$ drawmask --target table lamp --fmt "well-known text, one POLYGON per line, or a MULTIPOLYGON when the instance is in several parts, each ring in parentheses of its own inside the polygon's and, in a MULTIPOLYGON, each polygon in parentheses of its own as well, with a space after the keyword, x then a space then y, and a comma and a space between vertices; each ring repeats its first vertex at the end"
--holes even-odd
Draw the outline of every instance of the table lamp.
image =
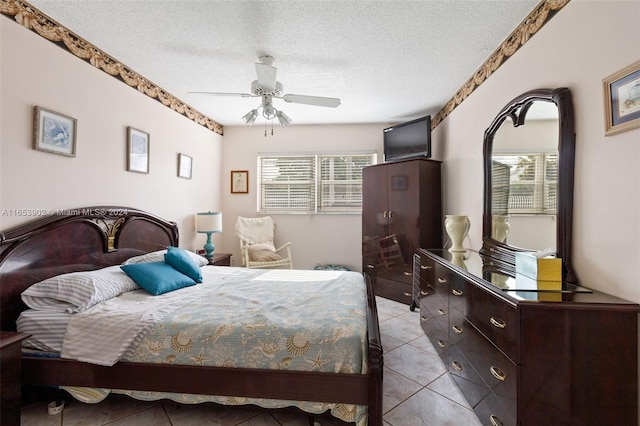
POLYGON ((196 213, 196 233, 207 233, 207 240, 204 246, 205 252, 205 257, 210 260, 213 258, 213 254, 215 247, 211 239, 211 234, 222 232, 222 212, 202 212, 200 213, 196 213))

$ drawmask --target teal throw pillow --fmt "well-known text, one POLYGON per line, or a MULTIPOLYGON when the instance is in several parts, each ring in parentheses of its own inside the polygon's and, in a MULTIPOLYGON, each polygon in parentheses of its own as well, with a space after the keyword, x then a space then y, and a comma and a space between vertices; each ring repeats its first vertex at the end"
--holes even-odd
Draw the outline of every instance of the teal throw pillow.
POLYGON ((191 278, 198 283, 201 283, 203 280, 200 267, 196 261, 190 256, 188 252, 177 247, 169 246, 167 252, 164 256, 165 262, 170 265, 175 269, 191 278))
POLYGON ((194 280, 178 271, 168 264, 161 261, 159 262, 152 262, 128 265, 121 265, 120 268, 141 287, 153 295, 158 295, 196 284, 194 280))

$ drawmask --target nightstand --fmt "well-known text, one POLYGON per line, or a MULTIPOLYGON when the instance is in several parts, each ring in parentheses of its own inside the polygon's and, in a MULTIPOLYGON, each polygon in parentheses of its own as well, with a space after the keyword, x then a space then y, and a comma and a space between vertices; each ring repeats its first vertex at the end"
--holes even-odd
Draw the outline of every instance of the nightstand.
POLYGON ((231 257, 232 255, 228 253, 214 253, 213 258, 209 260, 209 265, 222 266, 231 266, 231 257))
POLYGON ((0 393, 1 397, 0 404, 0 416, 2 420, 2 425, 20 425, 21 396, 21 341, 29 337, 29 334, 5 331, 0 331, 0 393))

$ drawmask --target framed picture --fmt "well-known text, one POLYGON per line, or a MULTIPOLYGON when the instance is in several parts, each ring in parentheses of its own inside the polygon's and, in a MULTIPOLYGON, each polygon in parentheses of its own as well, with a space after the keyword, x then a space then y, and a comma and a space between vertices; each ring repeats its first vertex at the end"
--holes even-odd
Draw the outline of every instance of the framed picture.
POLYGON ((184 154, 180 153, 178 156, 178 177, 189 179, 191 179, 192 175, 192 157, 188 156, 184 154))
POLYGON ((149 170, 150 135, 147 133, 131 127, 127 127, 127 171, 148 174, 149 170))
POLYGON ((231 171, 231 193, 248 193, 248 171, 231 171))
POLYGON ((611 75, 603 80, 605 111, 605 137, 636 128, 640 127, 640 60, 629 66, 611 75))
POLYGON ((68 116, 36 106, 34 117, 34 133, 33 148, 37 150, 66 156, 75 157, 76 145, 76 136, 77 120, 68 116))

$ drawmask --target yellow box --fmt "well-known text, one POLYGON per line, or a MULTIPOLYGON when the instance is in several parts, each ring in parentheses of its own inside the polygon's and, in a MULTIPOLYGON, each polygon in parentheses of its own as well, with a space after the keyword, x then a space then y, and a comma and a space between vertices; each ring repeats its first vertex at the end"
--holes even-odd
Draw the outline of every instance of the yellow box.
POLYGON ((547 257, 539 258, 532 254, 527 252, 517 252, 515 256, 516 264, 516 274, 521 274, 533 279, 540 281, 562 282, 562 259, 553 257, 547 257))

